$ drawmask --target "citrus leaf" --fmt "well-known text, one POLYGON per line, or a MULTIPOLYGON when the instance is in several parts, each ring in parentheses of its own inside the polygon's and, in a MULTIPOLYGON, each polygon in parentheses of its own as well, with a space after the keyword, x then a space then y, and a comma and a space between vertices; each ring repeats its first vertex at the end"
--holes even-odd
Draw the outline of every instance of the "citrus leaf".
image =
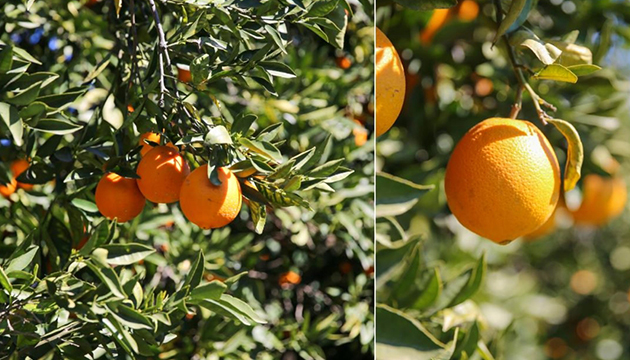
POLYGON ((589 75, 601 69, 599 66, 590 64, 578 64, 580 65, 576 65, 568 66, 567 68, 579 77, 580 76, 584 76, 589 75))
POLYGON ((23 143, 23 126, 16 108, 8 104, 0 102, 0 116, 8 128, 13 138, 13 140, 17 146, 21 146, 23 143))
POLYGON ((227 290, 227 286, 224 283, 217 280, 214 280, 208 283, 198 286, 191 291, 190 296, 192 301, 197 300, 206 300, 211 299, 216 300, 220 298, 223 293, 227 290))
POLYGON ((428 186, 416 184, 412 182, 392 175, 380 172, 382 173, 377 173, 376 182, 376 211, 377 217, 396 216, 404 213, 413 207, 416 203, 421 195, 435 187, 432 185, 428 186))
POLYGON ((254 224, 254 231, 258 234, 262 234, 266 222, 267 214, 265 205, 259 203, 255 201, 250 201, 249 205, 252 221, 254 224))
POLYGON ((420 322, 401 311, 381 304, 376 306, 376 337, 375 356, 377 360, 394 359, 435 359, 439 356, 444 353, 445 345, 432 335, 420 322))
POLYGON ((129 244, 113 244, 102 246, 103 249, 107 250, 107 256, 106 263, 113 265, 128 265, 136 263, 155 252, 153 248, 137 243, 131 243, 129 244))
POLYGON ((528 0, 514 0, 510 2, 510 6, 505 16, 499 25, 497 32, 495 35, 493 42, 496 43, 499 38, 504 35, 507 31, 517 20, 521 15, 526 4, 528 0))
POLYGON ((563 134, 566 139, 568 144, 567 157, 567 161, 565 166, 564 181, 564 192, 568 191, 574 188, 581 176, 581 169, 584 157, 584 152, 582 143, 579 134, 573 125, 566 121, 558 119, 547 119, 547 121, 551 123, 563 134))
POLYGON ((437 9, 445 9, 450 8, 458 4, 456 0, 395 0, 395 2, 403 6, 413 10, 427 11, 437 9))
POLYGON ((572 71, 562 65, 558 64, 552 64, 548 65, 533 76, 534 78, 538 79, 542 79, 558 81, 573 83, 577 83, 578 77, 572 71))

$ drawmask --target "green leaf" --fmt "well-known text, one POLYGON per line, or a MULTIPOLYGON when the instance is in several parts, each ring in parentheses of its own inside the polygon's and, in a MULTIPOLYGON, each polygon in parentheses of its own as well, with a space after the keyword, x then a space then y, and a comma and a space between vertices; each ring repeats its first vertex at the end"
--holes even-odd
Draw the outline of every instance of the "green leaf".
POLYGON ((198 286, 191 291, 190 296, 192 301, 199 300, 197 301, 212 299, 210 300, 215 300, 220 299, 221 295, 227 290, 227 286, 224 283, 217 280, 214 280, 208 283, 198 286))
POLYGON ((266 206, 255 201, 250 200, 249 205, 251 215, 254 226, 254 231, 258 234, 262 234, 266 222, 267 214, 266 210, 266 206))
POLYGON ((219 300, 206 300, 200 303, 200 305, 208 308, 211 310, 216 311, 235 319, 248 326, 251 326, 255 323, 262 324, 266 324, 266 321, 259 316, 250 306, 241 300, 226 294, 222 294, 219 300))
POLYGON ((17 146, 22 146, 23 142, 23 126, 16 108, 8 104, 0 102, 0 116, 3 120, 10 132, 13 138, 13 140, 17 146))
POLYGON ((574 65, 566 67, 572 72, 579 77, 580 76, 584 76, 589 75, 602 69, 599 66, 590 64, 581 64, 577 65, 574 65))
POLYGON ((126 298, 125 294, 119 279, 117 275, 114 270, 108 267, 99 267, 90 261, 85 262, 91 270, 101 279, 110 290, 115 297, 122 299, 126 298))
POLYGON ((38 246, 30 246, 24 253, 16 257, 9 261, 5 269, 6 274, 9 274, 14 271, 21 271, 25 269, 34 262, 33 260, 39 248, 38 246))
POLYGON ((90 82, 97 77, 102 73, 102 71, 106 69, 110 62, 110 56, 108 56, 104 59, 103 59, 97 67, 89 73, 83 81, 83 83, 87 83, 90 82))
POLYGON ((108 220, 103 220, 95 227, 90 237, 86 243, 79 252, 81 255, 85 256, 91 253, 95 249, 106 243, 110 239, 112 235, 111 226, 113 226, 113 223, 110 224, 108 220))
POLYGON ((268 142, 263 141, 251 140, 247 138, 240 138, 239 140, 242 145, 251 151, 277 163, 282 163, 283 159, 282 155, 278 149, 272 144, 268 142))
POLYGON ((0 285, 10 294, 13 290, 12 284, 11 283, 5 272, 1 266, 0 268, 0 285))
POLYGON ((275 61, 264 61, 259 64, 271 75, 275 77, 288 78, 295 78, 296 76, 295 72, 287 65, 283 63, 275 61))
POLYGON ((215 126, 211 128, 205 136, 204 141, 205 145, 208 146, 224 144, 232 144, 232 140, 228 131, 224 126, 218 125, 220 126, 215 126))
POLYGON ((29 104, 35 100, 39 95, 41 89, 42 81, 40 81, 32 84, 27 88, 21 91, 14 96, 10 98, 6 99, 6 101, 14 105, 18 105, 25 106, 29 104))
POLYGON ((505 16, 500 23, 496 34, 492 43, 496 43, 499 38, 504 35, 507 31, 517 20, 521 15, 526 4, 528 0, 512 0, 505 16))
POLYGON ((147 317, 143 315, 135 310, 119 302, 109 302, 105 304, 109 310, 111 315, 123 325, 127 326, 128 328, 136 330, 144 329, 153 331, 153 324, 151 320, 147 317))
POLYGON ((189 273, 186 276, 185 280, 180 289, 188 286, 191 288, 197 287, 200 282, 203 275, 205 260, 203 253, 199 251, 197 258, 190 269, 189 273))
POLYGON ((581 169, 584 158, 584 149, 579 134, 573 125, 566 121, 558 119, 547 119, 547 121, 551 123, 563 134, 566 139, 568 144, 567 157, 564 176, 564 191, 566 192, 571 190, 575 187, 581 176, 581 169))
POLYGON ((445 9, 450 8, 458 4, 456 0, 395 0, 395 2, 410 9, 414 10, 427 11, 437 9, 445 9))
POLYGON ((377 217, 394 216, 400 215, 408 211, 417 203, 418 199, 421 195, 434 188, 434 185, 419 185, 407 180, 385 173, 379 172, 376 176, 376 211, 377 217))
POLYGON ((423 273, 418 282, 418 288, 423 290, 410 306, 412 309, 422 310, 434 304, 441 294, 443 285, 440 276, 439 270, 437 267, 423 273))
POLYGON ((403 312, 381 304, 376 306, 376 337, 375 356, 377 360, 403 359, 426 360, 431 360, 436 359, 443 354, 446 346, 436 338, 418 321, 403 312))
POLYGON ((12 69, 13 61, 13 47, 10 45, 6 45, 0 52, 0 74, 4 74, 10 70, 12 69))
POLYGON ((130 243, 128 244, 113 244, 102 246, 102 249, 107 250, 107 256, 106 263, 113 265, 128 265, 136 263, 155 252, 153 248, 137 243, 130 243))
POLYGON ((19 115, 21 119, 27 120, 34 117, 37 119, 46 114, 47 107, 44 103, 38 102, 32 102, 25 108, 19 111, 19 115))
POLYGON ((237 133, 243 135, 247 133, 253 123, 257 120, 258 116, 251 114, 245 114, 243 113, 236 117, 232 126, 231 129, 233 133, 237 133))
POLYGON ((88 200, 76 198, 72 200, 72 204, 76 207, 87 212, 96 213, 99 211, 98 208, 95 203, 88 200))
POLYGON ((60 108, 64 108, 68 106, 73 102, 79 97, 83 95, 86 91, 88 87, 80 87, 71 89, 61 94, 56 94, 40 96, 37 100, 45 103, 48 107, 56 109, 60 108))
POLYGON ((576 75, 567 68, 562 65, 556 64, 552 64, 546 66, 533 76, 534 78, 538 79, 542 79, 573 83, 576 83, 578 79, 577 75, 576 75))
POLYGON ((516 47, 520 50, 523 48, 530 50, 544 65, 551 65, 562 55, 562 51, 552 44, 543 42, 529 28, 517 31, 510 36, 509 42, 511 46, 516 47))
POLYGON ((30 127, 36 130, 57 135, 65 135, 73 133, 77 131, 83 126, 75 124, 69 120, 63 119, 43 119, 38 121, 36 125, 30 127))

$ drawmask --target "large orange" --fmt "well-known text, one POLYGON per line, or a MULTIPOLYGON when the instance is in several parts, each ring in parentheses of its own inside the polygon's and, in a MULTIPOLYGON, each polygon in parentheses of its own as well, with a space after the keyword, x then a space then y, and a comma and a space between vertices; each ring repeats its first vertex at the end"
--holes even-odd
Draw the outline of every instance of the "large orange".
POLYGON ((380 29, 376 28, 376 132, 376 136, 380 136, 389 130, 398 117, 402 109, 405 97, 405 90, 406 86, 404 69, 398 54, 392 43, 380 29))
POLYGON ((578 224, 601 226, 621 214, 625 206, 627 199, 627 189, 625 181, 619 177, 609 178, 594 174, 589 174, 583 180, 583 198, 580 207, 572 213, 574 221, 578 224))
POLYGON ((505 243, 532 232, 544 224, 553 212, 558 202, 560 190, 560 172, 558 162, 553 149, 544 135, 532 124, 526 121, 498 118, 491 118, 481 122, 468 131, 456 146, 448 163, 445 176, 445 190, 449 207, 454 215, 465 227, 481 236, 498 243, 505 243))
POLYGON ((141 177, 137 181, 139 189, 148 200, 157 203, 171 203, 179 200, 180 189, 184 180, 190 174, 190 169, 186 161, 176 149, 168 146, 157 146, 143 156, 137 167, 137 174, 141 177))
MULTIPOLYGON (((147 132, 140 135, 139 143, 142 147, 140 153, 142 157, 154 148, 150 145, 144 141, 145 139, 159 144, 161 139, 161 134, 152 132, 147 132)), ((169 142, 165 145, 177 149, 177 147, 171 142, 169 142)))
MULTIPOLYGON (((14 161, 13 161, 10 167, 13 174, 14 178, 16 178, 22 173, 30 167, 29 162, 23 159, 19 159, 14 161)), ((34 185, 32 184, 28 184, 19 182, 18 181, 17 186, 24 189, 28 191, 32 189, 34 185)))
POLYGON ((135 179, 126 178, 114 173, 107 173, 99 182, 96 188, 95 198, 97 206, 102 215, 110 219, 117 218, 118 222, 127 222, 140 214, 145 204, 145 199, 138 187, 135 179))
POLYGON ((204 229, 210 229, 223 227, 233 221, 238 215, 240 211, 242 203, 242 197, 241 188, 236 176, 228 168, 218 168, 218 175, 221 185, 216 187, 209 181, 207 173, 208 170, 207 165, 203 165, 192 172, 186 179, 181 189, 180 198, 180 205, 183 212, 187 219, 193 223, 204 229))

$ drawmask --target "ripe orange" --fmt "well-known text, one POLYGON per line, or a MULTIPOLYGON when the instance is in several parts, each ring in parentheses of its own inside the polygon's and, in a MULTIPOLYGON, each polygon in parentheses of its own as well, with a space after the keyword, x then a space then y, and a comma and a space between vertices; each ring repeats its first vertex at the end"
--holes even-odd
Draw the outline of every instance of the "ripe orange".
POLYGON ((464 21, 471 21, 477 18, 479 11, 479 6, 476 1, 470 0, 465 0, 460 2, 457 10, 457 16, 459 20, 464 21))
POLYGON ((301 276, 298 274, 292 271, 288 271, 288 272, 282 274, 279 279, 279 283, 281 286, 290 285, 288 284, 296 285, 300 283, 301 281, 301 276))
POLYGON ((218 168, 218 175, 221 185, 217 187, 211 183, 207 176, 208 168, 206 164, 192 171, 185 181, 181 188, 180 197, 180 205, 183 212, 187 219, 193 223, 204 229, 210 229, 223 227, 233 221, 239 213, 242 205, 242 197, 241 188, 236 176, 228 168, 218 168))
MULTIPOLYGON (((28 161, 27 161, 23 159, 20 159, 13 161, 10 167, 13 174, 14 178, 16 178, 22 173, 26 170, 27 170, 30 165, 29 165, 28 161)), ((32 189, 34 185, 33 184, 29 184, 18 182, 17 181, 17 186, 24 189, 28 191, 32 189)))
POLYGON ((525 239, 531 241, 538 239, 551 233, 555 230, 556 226, 556 217, 557 207, 552 214, 546 222, 538 228, 529 234, 525 235, 525 239))
POLYGON ((17 187, 17 183, 15 179, 16 178, 12 178, 10 183, 5 185, 0 185, 0 194, 6 198, 7 198, 13 193, 14 193, 17 187))
MULTIPOLYGON (((159 144, 161 139, 161 134, 156 133, 152 132, 147 132, 140 135, 139 145, 143 146, 140 152, 141 156, 143 156, 154 148, 150 145, 144 141, 145 139, 159 144)), ((179 150, 172 142, 169 142, 165 145, 174 149, 179 150)))
POLYGON ((544 224, 552 214, 558 202, 560 190, 560 169, 553 149, 544 135, 532 124, 526 121, 498 118, 491 118, 481 122, 469 130, 459 142, 455 148, 448 163, 445 176, 445 188, 448 205, 452 212, 462 225, 481 236, 498 243, 505 243, 532 232, 544 224))
POLYGON ((420 34, 420 41, 425 44, 429 44, 435 35, 451 18, 452 14, 449 9, 437 9, 433 11, 430 20, 420 34))
POLYGON ((118 218, 118 222, 127 222, 140 214, 145 204, 145 199, 138 187, 135 179, 125 178, 115 173, 107 173, 99 182, 96 188, 95 200, 98 208, 102 215, 110 219, 118 218))
POLYGON ((139 189, 148 200, 157 203, 171 203, 179 200, 180 189, 185 179, 190 174, 190 169, 185 160, 177 150, 168 146, 156 146, 143 157, 137 167, 137 174, 141 177, 137 181, 139 189))
POLYGON ((376 136, 380 136, 389 130, 398 117, 402 109, 405 97, 405 72, 398 54, 392 43, 380 29, 376 28, 376 132, 376 136))
POLYGON ((583 180, 583 198, 580 207, 572 213, 574 221, 578 224, 601 226, 621 214, 626 205, 627 197, 627 189, 625 181, 619 177, 609 178, 594 174, 589 174, 583 180))
POLYGON ((336 57, 335 61, 338 67, 345 70, 350 68, 352 64, 351 60, 347 57, 343 56, 338 56, 340 57, 336 57))
POLYGON ((355 146, 359 147, 363 146, 367 141, 368 137, 368 133, 367 129, 365 129, 360 121, 356 119, 352 120, 359 125, 362 127, 357 127, 353 128, 353 133, 355 141, 355 146))
POLYGON ((178 80, 181 82, 187 83, 192 81, 192 76, 188 66, 178 66, 178 80))

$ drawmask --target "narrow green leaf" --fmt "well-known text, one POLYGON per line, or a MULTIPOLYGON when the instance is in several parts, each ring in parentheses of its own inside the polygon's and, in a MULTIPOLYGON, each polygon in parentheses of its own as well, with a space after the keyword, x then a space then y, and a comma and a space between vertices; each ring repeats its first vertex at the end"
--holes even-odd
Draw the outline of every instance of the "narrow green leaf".
POLYGON ((504 35, 507 31, 512 25, 518 19, 526 4, 528 0, 512 0, 509 8, 505 16, 500 23, 496 34, 492 43, 496 43, 499 38, 504 35))
POLYGON ((404 213, 413 207, 417 203, 418 199, 421 195, 434 188, 433 184, 428 186, 416 184, 410 181, 381 172, 376 175, 376 211, 377 217, 396 216, 404 213))
POLYGON ((589 75, 602 69, 599 66, 590 64, 581 64, 577 65, 574 65, 566 67, 572 72, 579 77, 580 76, 584 76, 589 75))
POLYGON ((0 116, 3 120, 10 132, 13 138, 13 140, 17 146, 22 146, 23 142, 23 125, 18 113, 17 109, 9 104, 0 102, 0 116))
POLYGON ((131 243, 129 244, 111 244, 102 246, 103 249, 107 250, 107 256, 106 263, 113 265, 128 265, 136 263, 155 252, 153 248, 137 243, 131 243))
POLYGON ((198 300, 206 300, 210 299, 215 300, 220 299, 222 294, 227 290, 227 286, 224 283, 217 280, 214 280, 208 283, 198 286, 191 291, 190 296, 192 301, 198 300))
POLYGON ((577 83, 578 77, 572 71, 562 65, 558 64, 552 64, 545 67, 533 76, 534 78, 538 79, 542 79, 573 83, 577 83))

